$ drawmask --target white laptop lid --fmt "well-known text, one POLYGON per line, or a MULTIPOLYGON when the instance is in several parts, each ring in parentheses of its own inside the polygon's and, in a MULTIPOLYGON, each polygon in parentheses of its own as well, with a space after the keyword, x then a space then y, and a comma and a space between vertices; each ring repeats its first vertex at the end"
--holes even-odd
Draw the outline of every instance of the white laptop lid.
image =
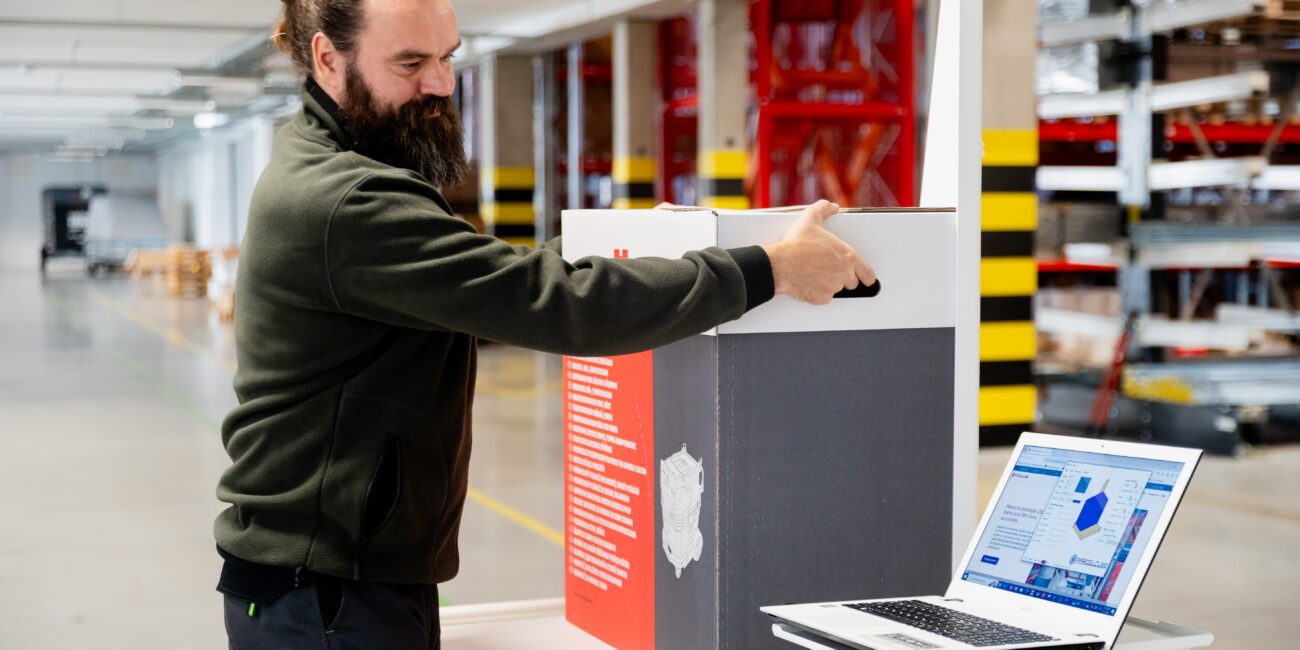
POLYGON ((945 596, 990 604, 1015 615, 1016 619, 1031 617, 1068 629, 1077 628, 1102 635, 1110 643, 1117 636, 1197 464, 1202 451, 1142 444, 1026 433, 1020 439, 945 596))

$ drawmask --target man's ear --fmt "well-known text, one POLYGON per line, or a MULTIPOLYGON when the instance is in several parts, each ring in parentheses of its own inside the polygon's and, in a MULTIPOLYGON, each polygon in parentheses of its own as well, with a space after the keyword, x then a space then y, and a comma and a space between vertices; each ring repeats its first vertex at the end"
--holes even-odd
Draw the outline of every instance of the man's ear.
POLYGON ((345 63, 342 55, 335 47, 331 40, 321 32, 317 32, 312 39, 313 69, 313 78, 336 102, 341 99, 345 88, 345 63))

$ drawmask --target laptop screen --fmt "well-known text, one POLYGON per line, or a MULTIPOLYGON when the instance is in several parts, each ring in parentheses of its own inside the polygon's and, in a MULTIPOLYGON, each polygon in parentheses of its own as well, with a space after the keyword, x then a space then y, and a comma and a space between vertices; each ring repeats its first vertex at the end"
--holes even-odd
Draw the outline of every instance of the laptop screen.
POLYGON ((1025 445, 1016 461, 962 578, 966 581, 1113 616, 1131 582, 1139 559, 1147 550, 1155 523, 1168 504, 1173 489, 1184 463, 1025 445))

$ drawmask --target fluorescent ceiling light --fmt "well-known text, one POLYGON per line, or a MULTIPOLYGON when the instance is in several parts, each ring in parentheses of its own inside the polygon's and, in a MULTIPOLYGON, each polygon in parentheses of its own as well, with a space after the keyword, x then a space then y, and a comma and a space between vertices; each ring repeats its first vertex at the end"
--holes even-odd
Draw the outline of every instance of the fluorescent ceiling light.
POLYGON ((70 128, 87 127, 116 128, 138 130, 165 130, 173 127, 175 122, 174 118, 123 116, 86 115, 57 115, 17 114, 11 113, 0 113, 0 125, 38 127, 66 127, 70 128))
POLYGON ((60 113, 64 114, 75 113, 84 114, 127 113, 139 109, 137 98, 127 95, 66 95, 43 93, 35 94, 0 94, 0 111, 21 110, 46 114, 60 113))
POLYGON ((93 162, 96 157, 92 154, 70 153, 63 153, 55 152, 47 155, 43 158, 46 162, 65 163, 74 163, 85 164, 93 162))
POLYGON ((175 119, 168 117, 148 117, 126 116, 111 116, 107 118, 109 126, 134 129, 153 130, 164 130, 173 128, 175 124, 175 119))
POLYGON ((84 142, 114 142, 119 140, 132 141, 142 140, 147 136, 146 132, 141 130, 119 129, 102 129, 98 130, 88 130, 78 132, 69 137, 69 141, 84 142))
POLYGON ((198 87, 235 92, 247 95, 259 94, 265 86, 265 82, 263 78, 240 77, 228 77, 216 75, 207 75, 179 73, 173 78, 173 84, 175 88, 190 87, 198 87))
POLYGON ((202 130, 206 130, 219 127, 225 125, 229 120, 229 116, 223 113, 207 112, 202 112, 194 115, 193 121, 195 128, 202 130))
POLYGON ((189 113, 193 114, 213 111, 217 105, 215 101, 207 100, 187 100, 167 98, 139 97, 134 100, 140 108, 151 110, 158 110, 182 114, 189 113))

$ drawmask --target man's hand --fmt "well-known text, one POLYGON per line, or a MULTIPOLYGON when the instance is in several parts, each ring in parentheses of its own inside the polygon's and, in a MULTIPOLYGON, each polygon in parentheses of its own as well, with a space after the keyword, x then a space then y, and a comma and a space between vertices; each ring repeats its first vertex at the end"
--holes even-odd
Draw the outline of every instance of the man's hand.
POLYGON ((839 211, 839 206, 824 199, 804 209, 798 220, 787 231, 782 241, 764 247, 771 262, 777 294, 786 294, 798 300, 818 305, 829 303, 835 294, 844 289, 854 289, 861 283, 869 286, 876 281, 875 273, 849 245, 825 229, 824 225, 827 218, 839 211))

